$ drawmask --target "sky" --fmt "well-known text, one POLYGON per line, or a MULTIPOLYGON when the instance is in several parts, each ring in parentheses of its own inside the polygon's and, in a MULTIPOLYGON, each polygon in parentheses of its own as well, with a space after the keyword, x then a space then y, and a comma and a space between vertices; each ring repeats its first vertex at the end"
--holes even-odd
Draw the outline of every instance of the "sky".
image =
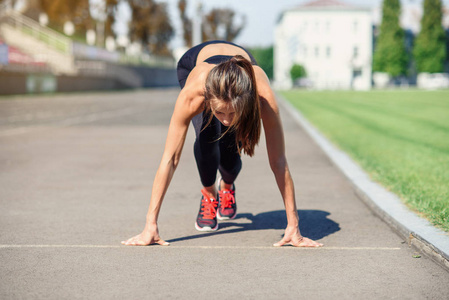
MULTIPOLYGON (((237 12, 246 16, 246 26, 234 42, 241 44, 247 47, 265 47, 273 44, 275 24, 282 11, 311 1, 309 0, 187 0, 187 12, 190 17, 194 16, 194 10, 198 1, 202 2, 203 11, 207 12, 214 8, 230 8, 237 12)), ((177 6, 178 0, 158 0, 158 2, 163 2, 167 3, 172 23, 175 28, 176 32, 175 36, 171 43, 172 48, 183 47, 182 32, 182 27, 179 19, 179 15, 177 6)), ((360 6, 373 8, 381 6, 382 0, 339 0, 343 2, 360 6)), ((401 0, 403 5, 410 4, 417 4, 422 3, 422 0, 401 0)), ((444 6, 449 6, 449 0, 443 0, 444 6)), ((127 19, 127 13, 123 11, 123 18, 127 19)))

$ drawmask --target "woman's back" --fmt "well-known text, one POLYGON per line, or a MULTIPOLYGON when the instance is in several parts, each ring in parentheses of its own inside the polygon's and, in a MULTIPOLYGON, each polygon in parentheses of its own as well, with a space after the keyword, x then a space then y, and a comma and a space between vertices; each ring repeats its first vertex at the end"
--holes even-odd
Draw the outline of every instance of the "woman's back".
POLYGON ((238 46, 235 46, 231 44, 219 43, 212 43, 202 48, 197 57, 196 64, 199 64, 207 60, 207 58, 214 56, 219 55, 231 56, 240 55, 244 57, 250 61, 253 61, 249 55, 245 50, 238 46))

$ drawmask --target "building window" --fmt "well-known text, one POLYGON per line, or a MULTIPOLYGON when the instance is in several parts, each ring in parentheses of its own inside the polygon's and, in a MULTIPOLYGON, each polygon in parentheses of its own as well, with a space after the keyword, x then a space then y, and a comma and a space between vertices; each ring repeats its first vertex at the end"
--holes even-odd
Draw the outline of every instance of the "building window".
POLYGON ((331 48, 332 47, 328 46, 326 48, 326 57, 329 58, 331 57, 331 48))
POLYGON ((356 19, 353 23, 353 32, 356 33, 357 33, 358 29, 358 22, 356 19))
POLYGON ((307 47, 305 46, 304 45, 303 50, 304 57, 307 57, 307 47))
POLYGON ((353 49, 353 57, 354 59, 358 58, 359 54, 359 48, 358 46, 354 46, 353 49))
POLYGON ((319 57, 319 48, 317 45, 315 48, 315 57, 319 57))
POLYGON ((330 21, 327 21, 326 24, 326 32, 329 32, 330 30, 330 21))
POLYGON ((353 72, 353 78, 361 77, 362 75, 362 70, 360 69, 354 69, 353 72))

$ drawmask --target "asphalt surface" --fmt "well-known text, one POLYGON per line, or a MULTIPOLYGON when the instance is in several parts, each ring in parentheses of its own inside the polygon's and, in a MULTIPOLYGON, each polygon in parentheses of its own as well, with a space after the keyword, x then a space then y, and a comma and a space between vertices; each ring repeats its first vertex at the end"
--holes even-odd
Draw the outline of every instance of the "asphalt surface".
POLYGON ((324 248, 306 249, 287 247, 277 248, 270 246, 281 239, 286 222, 282 201, 268 164, 264 139, 253 158, 245 157, 243 169, 236 183, 237 191, 238 215, 235 220, 222 222, 217 233, 200 233, 193 228, 199 206, 200 184, 193 156, 193 129, 189 131, 181 162, 166 196, 159 219, 160 233, 172 246, 128 247, 119 242, 138 233, 143 229, 153 179, 163 150, 167 128, 178 90, 161 90, 0 98, 0 299, 83 299, 138 298, 222 299, 236 297, 248 299, 321 299, 325 298, 346 299, 360 298, 369 299, 447 299, 449 294, 449 272, 410 246, 369 210, 356 195, 352 186, 345 177, 288 114, 282 113, 287 146, 287 156, 296 187, 302 235, 324 242, 324 248))

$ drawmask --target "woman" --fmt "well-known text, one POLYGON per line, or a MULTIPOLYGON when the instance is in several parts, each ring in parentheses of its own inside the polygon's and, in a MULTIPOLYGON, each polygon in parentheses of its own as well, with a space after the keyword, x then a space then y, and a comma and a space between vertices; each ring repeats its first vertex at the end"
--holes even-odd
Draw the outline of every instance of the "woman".
POLYGON ((276 101, 267 76, 257 64, 251 54, 238 45, 223 41, 210 41, 194 47, 187 51, 178 63, 178 78, 181 88, 171 120, 162 160, 155 177, 145 227, 142 233, 121 243, 127 245, 147 245, 155 243, 162 245, 169 245, 159 236, 157 222, 158 216, 163 199, 179 161, 189 125, 191 121, 195 129, 196 137, 194 148, 194 153, 203 187, 200 208, 195 225, 196 229, 202 231, 213 231, 218 229, 217 219, 233 219, 236 214, 235 189, 234 182, 242 166, 240 156, 242 152, 252 156, 260 136, 262 120, 266 137, 269 161, 284 201, 288 223, 284 237, 273 246, 289 245, 304 247, 319 247, 323 245, 300 235, 299 222, 295 200, 293 181, 290 174, 285 155, 283 131, 276 101), (220 173, 218 193, 215 185, 217 169, 220 173))

